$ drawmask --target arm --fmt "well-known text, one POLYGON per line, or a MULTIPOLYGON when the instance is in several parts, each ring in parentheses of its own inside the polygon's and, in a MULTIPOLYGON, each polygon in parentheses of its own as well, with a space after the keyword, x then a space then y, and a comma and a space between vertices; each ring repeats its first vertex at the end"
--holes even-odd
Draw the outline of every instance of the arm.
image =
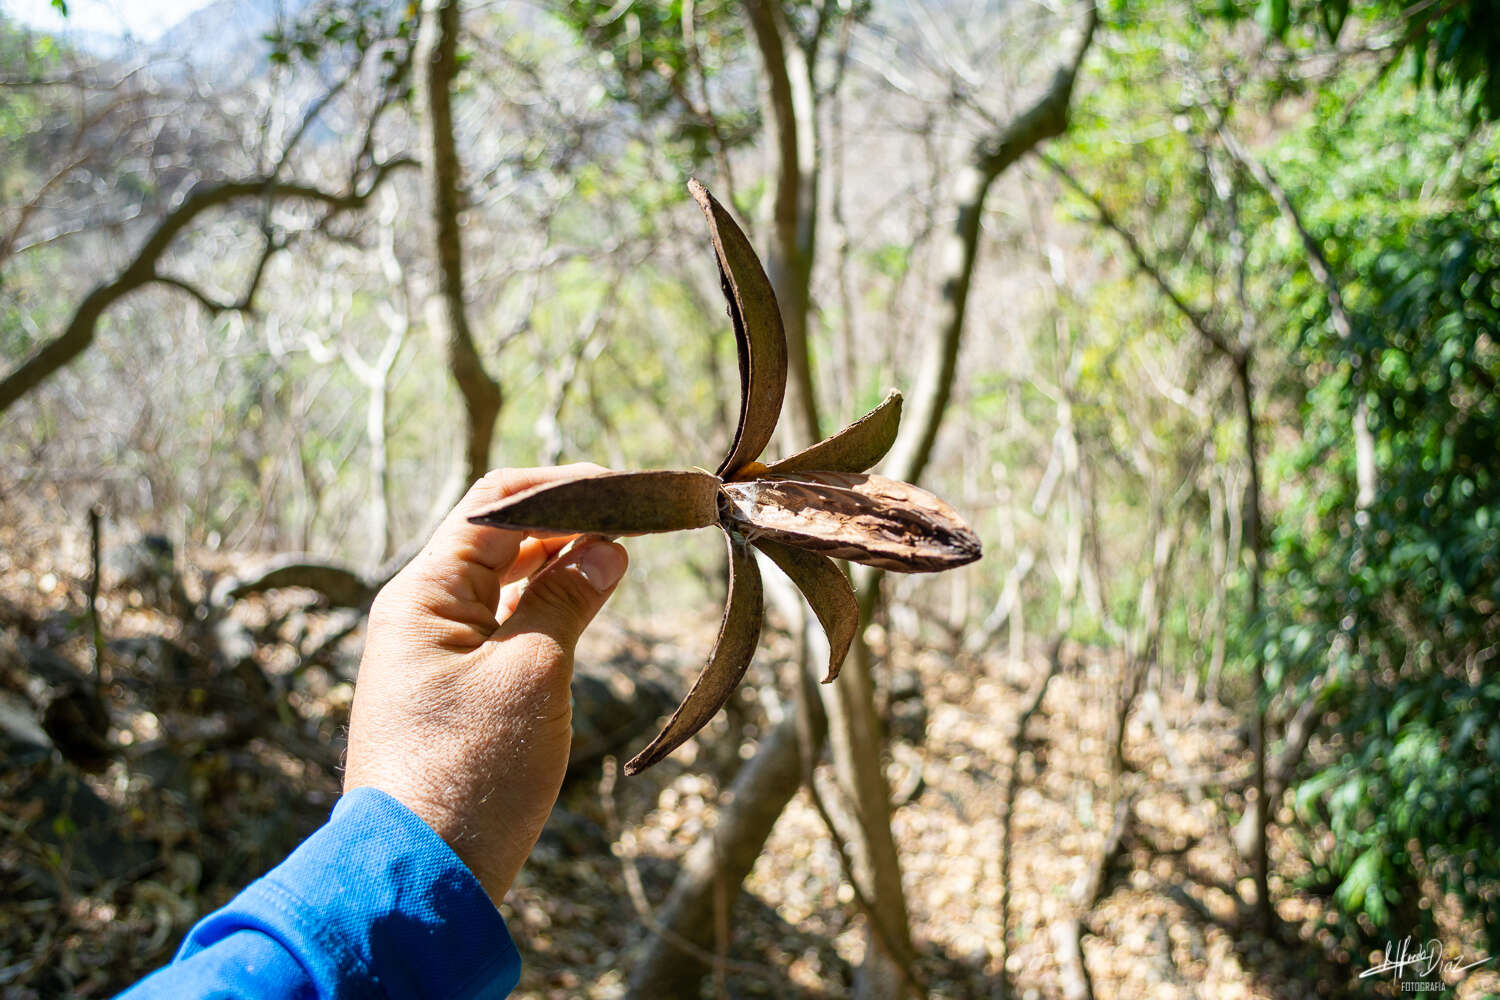
POLYGON ((467 519, 513 492, 598 468, 577 466, 561 469, 503 470, 482 478, 445 520, 423 551, 384 588, 372 608, 350 723, 345 792, 328 822, 280 865, 192 929, 172 963, 125 993, 132 1000, 161 997, 386 997, 484 998, 505 996, 519 978, 519 957, 496 909, 538 837, 561 787, 571 736, 570 686, 574 645, 625 571, 626 553, 614 543, 589 539, 564 551, 573 537, 540 538, 470 524, 467 519))
POLYGON ((499 998, 513 989, 519 977, 520 958, 493 903, 475 878, 442 839, 408 809, 383 792, 362 787, 341 798, 330 820, 281 864, 192 928, 171 964, 124 993, 130 1000, 226 995, 241 997, 376 997, 499 998))

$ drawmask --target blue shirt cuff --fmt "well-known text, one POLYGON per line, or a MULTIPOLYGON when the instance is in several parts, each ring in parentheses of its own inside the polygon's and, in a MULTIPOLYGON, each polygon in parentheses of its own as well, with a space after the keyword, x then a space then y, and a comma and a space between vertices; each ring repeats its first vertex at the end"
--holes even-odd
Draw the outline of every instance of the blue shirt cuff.
POLYGON ((499 913, 478 882, 449 846, 415 814, 383 791, 359 787, 339 800, 328 823, 305 841, 284 862, 193 928, 170 966, 141 983, 141 994, 181 997, 216 995, 458 1000, 504 998, 519 981, 520 957, 499 913))

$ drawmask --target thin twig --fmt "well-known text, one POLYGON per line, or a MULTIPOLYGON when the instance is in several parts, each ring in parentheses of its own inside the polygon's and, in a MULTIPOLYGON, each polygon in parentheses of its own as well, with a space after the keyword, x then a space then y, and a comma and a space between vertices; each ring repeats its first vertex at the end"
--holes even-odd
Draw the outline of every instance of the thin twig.
POLYGON ((1167 279, 1160 267, 1148 255, 1133 233, 1122 225, 1097 195, 1087 188, 1057 160, 1045 152, 1038 152, 1038 158, 1068 186, 1087 201, 1094 210, 1097 222, 1117 235, 1126 245, 1139 270, 1153 281, 1161 292, 1215 350, 1231 360, 1238 360, 1243 352, 1231 344, 1206 316, 1187 303, 1178 291, 1167 279))
POLYGON ((102 510, 101 505, 95 504, 89 510, 91 572, 87 595, 88 613, 92 635, 94 683, 97 691, 103 687, 102 667, 104 643, 103 634, 98 612, 98 598, 101 576, 101 532, 102 510))
POLYGON ((898 951, 893 940, 855 876, 853 865, 841 836, 811 773, 807 774, 804 779, 812 802, 828 832, 835 849, 845 881, 850 885, 857 904, 874 930, 886 952, 894 958, 908 986, 919 996, 925 996, 929 993, 924 980, 914 967, 915 956, 898 951))

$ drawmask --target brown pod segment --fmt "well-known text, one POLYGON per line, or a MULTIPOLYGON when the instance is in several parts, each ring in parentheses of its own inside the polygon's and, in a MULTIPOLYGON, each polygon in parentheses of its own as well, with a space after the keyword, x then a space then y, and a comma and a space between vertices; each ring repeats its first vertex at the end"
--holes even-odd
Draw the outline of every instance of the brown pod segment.
POLYGON ((732 523, 751 537, 763 537, 830 556, 901 572, 935 572, 967 564, 981 557, 979 540, 948 504, 926 490, 876 475, 808 471, 788 474, 768 474, 722 485, 732 523))
POLYGON ((721 484, 716 476, 694 471, 649 472, 595 474, 542 485, 508 497, 497 506, 469 520, 476 523, 511 529, 600 534, 612 536, 683 530, 713 525, 718 518, 718 491, 721 484))
POLYGON ((763 591, 759 568, 743 537, 725 529, 729 552, 729 590, 717 640, 708 661, 684 699, 658 736, 625 766, 626 775, 633 775, 661 760, 707 724, 731 696, 748 668, 758 644, 763 618, 763 591))
POLYGON ((689 179, 688 189, 707 219, 729 313, 735 331, 741 390, 741 406, 734 438, 716 473, 726 478, 756 459, 768 444, 778 422, 785 392, 787 357, 784 328, 771 283, 746 236, 718 201, 695 179, 689 179))
POLYGON ((803 594, 823 627, 829 643, 829 660, 823 683, 829 683, 836 678, 858 627, 858 603, 847 576, 827 557, 805 549, 779 543, 766 538, 760 538, 753 544, 771 559, 787 575, 803 594))
POLYGON ((768 472, 786 473, 804 470, 814 470, 855 473, 867 471, 880 461, 893 445, 898 430, 903 400, 901 393, 893 389, 880 404, 865 415, 832 436, 768 467, 768 472))

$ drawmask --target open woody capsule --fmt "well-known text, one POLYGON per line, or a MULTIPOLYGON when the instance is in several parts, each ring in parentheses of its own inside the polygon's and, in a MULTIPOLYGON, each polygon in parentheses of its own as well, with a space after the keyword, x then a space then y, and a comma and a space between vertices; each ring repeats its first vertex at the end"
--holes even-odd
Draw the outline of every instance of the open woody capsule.
POLYGON ((769 466, 758 461, 778 422, 785 390, 787 361, 783 324, 772 287, 748 239, 726 211, 698 181, 690 180, 687 187, 706 217, 737 342, 741 396, 739 417, 730 449, 714 474, 701 471, 611 472, 546 484, 513 496, 471 521, 511 529, 626 535, 719 526, 729 547, 730 587, 714 650, 688 693, 659 735, 624 767, 632 776, 663 759, 711 720, 739 684, 757 648, 763 617, 762 583, 751 545, 766 554, 802 591, 827 634, 830 650, 825 683, 835 679, 858 626, 858 606, 847 576, 831 559, 845 559, 899 572, 934 572, 963 565, 981 558, 979 539, 946 502, 923 489, 866 472, 892 447, 900 420, 901 395, 893 390, 874 410, 829 438, 769 466))

